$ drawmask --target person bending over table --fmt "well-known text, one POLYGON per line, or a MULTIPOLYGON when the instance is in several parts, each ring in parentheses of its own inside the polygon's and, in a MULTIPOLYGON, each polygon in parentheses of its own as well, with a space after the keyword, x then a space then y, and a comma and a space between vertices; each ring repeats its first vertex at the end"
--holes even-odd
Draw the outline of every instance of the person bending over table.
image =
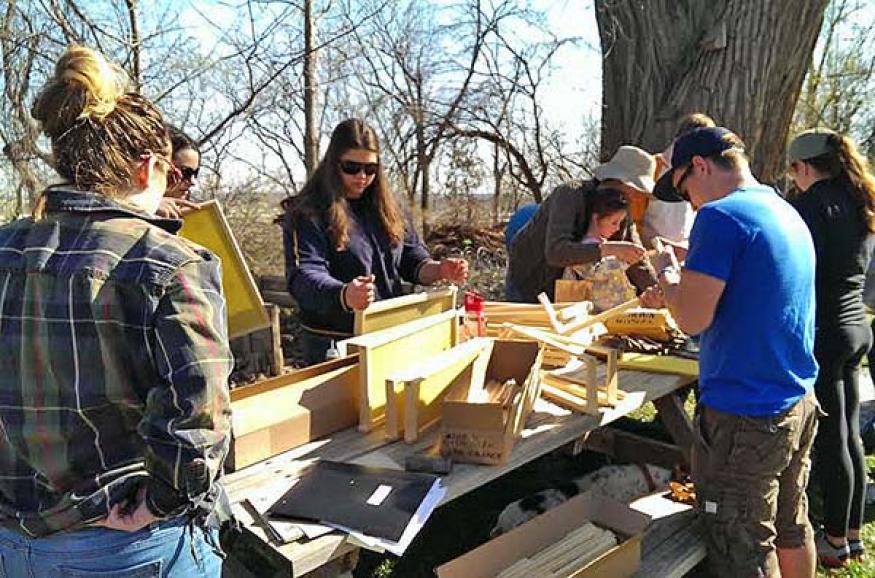
MULTIPOLYGON (((508 301, 535 303, 542 291, 553 301, 555 297, 555 281, 561 278, 566 267, 597 262, 604 257, 612 256, 629 265, 627 272, 630 281, 642 292, 656 284, 654 273, 644 259, 645 253, 634 222, 637 211, 641 212, 654 186, 653 177, 656 163, 653 157, 641 149, 631 146, 621 146, 611 159, 593 170, 593 180, 561 184, 542 202, 534 215, 512 240, 509 255, 506 290, 508 301), (582 243, 588 229, 592 213, 591 197, 598 189, 616 189, 624 194, 628 207, 628 215, 614 235, 601 244, 582 243)), ((653 292, 645 292, 642 296, 646 306, 661 306, 660 302, 651 300, 653 292)))
POLYGON ((380 145, 375 130, 361 120, 353 118, 341 122, 334 130, 325 156, 299 195, 284 202, 283 232, 288 290, 299 304, 305 362, 310 365, 324 360, 333 340, 349 337, 353 329, 353 311, 366 309, 373 301, 401 296, 403 281, 427 285, 443 280, 461 284, 467 279, 468 262, 459 258, 433 260, 392 193, 380 160, 380 145))

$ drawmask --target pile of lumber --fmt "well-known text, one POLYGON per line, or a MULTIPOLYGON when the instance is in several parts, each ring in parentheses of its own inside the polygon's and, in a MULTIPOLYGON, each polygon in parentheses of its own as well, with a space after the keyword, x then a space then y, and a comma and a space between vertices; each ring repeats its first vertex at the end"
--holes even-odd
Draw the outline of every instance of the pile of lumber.
POLYGON ((498 574, 497 578, 529 578, 533 577, 554 578, 571 576, 587 566, 619 544, 617 538, 610 530, 600 528, 589 522, 585 522, 581 527, 569 533, 553 544, 530 557, 521 559, 498 574))
MULTIPOLYGON (((553 304, 550 309, 545 308, 543 304, 532 304, 488 301, 483 304, 487 325, 487 335, 493 337, 515 337, 543 341, 532 335, 522 335, 511 330, 509 326, 514 326, 552 331, 554 327, 553 321, 560 323, 571 323, 588 318, 591 307, 590 302, 566 303, 553 304)), ((550 366, 564 366, 570 361, 572 353, 545 342, 544 364, 550 366)))
POLYGON ((566 367, 549 371, 541 371, 541 396, 559 406, 578 413, 597 415, 601 406, 615 407, 619 400, 625 398, 625 392, 618 389, 618 351, 600 346, 590 346, 588 352, 603 356, 606 362, 600 365, 596 358, 587 354, 580 356, 580 363, 574 364, 570 363, 566 367))
MULTIPOLYGON (((550 366, 558 367, 565 366, 573 358, 582 356, 598 335, 604 332, 604 323, 617 316, 640 305, 640 300, 636 298, 596 315, 589 315, 590 305, 587 301, 558 309, 543 294, 539 296, 540 306, 531 305, 507 304, 513 307, 540 307, 542 317, 538 317, 534 309, 523 310, 511 308, 511 315, 517 314, 516 320, 503 322, 498 334, 504 337, 512 335, 522 338, 540 341, 546 346, 544 364, 550 366)), ((494 330, 496 321, 487 315, 487 330, 494 330)))

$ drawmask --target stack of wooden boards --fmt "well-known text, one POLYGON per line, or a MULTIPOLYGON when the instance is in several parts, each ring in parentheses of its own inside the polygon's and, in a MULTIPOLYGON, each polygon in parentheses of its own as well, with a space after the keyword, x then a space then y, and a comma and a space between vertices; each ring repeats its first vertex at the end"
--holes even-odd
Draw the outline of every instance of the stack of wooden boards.
POLYGON ((462 555, 435 568, 438 578, 491 578, 511 576, 530 578, 553 576, 568 578, 631 578, 639 568, 641 557, 641 538, 651 519, 648 515, 632 509, 627 505, 590 492, 584 492, 462 555), (597 547, 594 539, 604 539, 597 547), (525 559, 525 563, 515 567, 516 563, 525 559), (586 524, 586 528, 580 533, 581 524, 586 524), (607 541, 614 538, 613 546, 607 541))
POLYGON ((530 578, 536 576, 540 578, 565 578, 584 568, 617 545, 618 541, 614 533, 609 530, 600 528, 592 523, 587 521, 548 547, 518 561, 498 574, 496 578, 530 578))
POLYGON ((586 350, 590 353, 598 355, 604 359, 604 363, 600 363, 593 355, 583 354, 564 367, 541 373, 541 396, 558 405, 575 412, 594 415, 598 415, 598 408, 602 406, 614 407, 626 394, 619 389, 618 376, 618 364, 619 354, 616 350, 591 344, 586 350))
MULTIPOLYGON (((553 320, 563 323, 571 323, 588 318, 591 307, 590 302, 566 303, 560 303, 554 304, 549 312, 542 304, 531 304, 488 301, 484 303, 484 312, 487 323, 487 335, 491 337, 508 337, 513 334, 507 325, 549 331, 553 331, 553 320)), ((558 367, 566 365, 571 358, 571 354, 564 348, 545 343, 544 365, 558 367)), ((537 333, 529 333, 521 336, 527 339, 537 339, 537 333)))

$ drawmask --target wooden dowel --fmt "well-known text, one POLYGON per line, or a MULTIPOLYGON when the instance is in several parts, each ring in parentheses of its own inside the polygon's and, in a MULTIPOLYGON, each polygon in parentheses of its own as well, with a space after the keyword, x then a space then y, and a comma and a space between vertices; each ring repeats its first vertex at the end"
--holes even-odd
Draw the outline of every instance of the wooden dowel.
POLYGON ((587 319, 577 322, 572 322, 564 326, 563 334, 571 333, 604 321, 623 313, 627 310, 641 305, 640 298, 635 298, 587 319))

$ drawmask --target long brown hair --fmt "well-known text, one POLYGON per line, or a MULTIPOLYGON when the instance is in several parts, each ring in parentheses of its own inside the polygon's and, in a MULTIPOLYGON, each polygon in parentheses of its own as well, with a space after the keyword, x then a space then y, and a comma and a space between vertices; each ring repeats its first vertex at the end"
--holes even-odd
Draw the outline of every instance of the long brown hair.
MULTIPOLYGON (((349 208, 340 171, 340 160, 343 154, 352 149, 364 149, 380 155, 379 140, 373 128, 359 119, 353 118, 343 121, 334 128, 326 153, 311 177, 303 187, 300 194, 283 202, 287 221, 300 215, 325 219, 334 246, 339 249, 344 248, 349 240, 349 208)), ((405 225, 403 214, 392 192, 381 162, 373 181, 364 192, 362 198, 373 206, 383 228, 393 245, 401 243, 404 237, 405 225)))
POLYGON ((42 131, 50 138, 55 169, 62 178, 79 190, 96 192, 111 198, 122 198, 129 187, 133 173, 146 150, 169 155, 170 141, 160 112, 149 100, 136 93, 126 92, 126 81, 122 72, 113 66, 99 53, 87 47, 72 45, 66 49, 55 65, 54 72, 42 88, 32 108, 31 114, 41 125, 42 131))
POLYGON ((847 186, 858 204, 861 220, 865 225, 869 233, 875 233, 875 178, 872 174, 867 159, 858 150, 853 140, 847 136, 836 133, 829 133, 827 137, 828 152, 818 156, 800 161, 810 165, 819 172, 839 181, 847 186))

